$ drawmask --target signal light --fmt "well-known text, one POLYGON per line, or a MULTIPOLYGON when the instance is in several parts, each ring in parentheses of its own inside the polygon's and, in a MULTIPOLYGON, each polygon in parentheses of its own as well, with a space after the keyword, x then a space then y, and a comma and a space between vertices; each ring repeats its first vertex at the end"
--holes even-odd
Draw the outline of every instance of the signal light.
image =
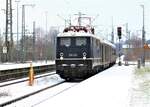
POLYGON ((121 27, 117 27, 117 33, 120 40, 121 38, 122 32, 122 28, 121 27))

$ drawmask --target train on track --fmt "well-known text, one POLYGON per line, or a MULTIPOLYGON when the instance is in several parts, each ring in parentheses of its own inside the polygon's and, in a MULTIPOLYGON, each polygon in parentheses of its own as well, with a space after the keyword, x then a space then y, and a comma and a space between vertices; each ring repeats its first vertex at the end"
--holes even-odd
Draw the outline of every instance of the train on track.
POLYGON ((85 79, 103 70, 104 69, 109 67, 116 63, 116 46, 111 43, 103 39, 98 36, 95 36, 93 27, 75 26, 70 26, 66 28, 65 27, 64 31, 57 36, 56 49, 56 61, 55 59, 56 67, 56 73, 61 76, 60 77, 69 81, 71 80, 78 79, 85 79))

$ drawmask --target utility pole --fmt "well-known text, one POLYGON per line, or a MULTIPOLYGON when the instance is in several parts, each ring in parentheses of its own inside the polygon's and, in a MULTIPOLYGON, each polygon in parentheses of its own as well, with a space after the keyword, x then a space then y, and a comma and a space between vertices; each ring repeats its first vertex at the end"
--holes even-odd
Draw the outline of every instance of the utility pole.
POLYGON ((111 42, 114 43, 114 31, 113 20, 113 16, 112 18, 112 28, 111 39, 112 37, 111 42))
POLYGON ((63 20, 64 20, 65 24, 65 27, 67 27, 67 22, 70 26, 71 24, 71 15, 69 20, 68 20, 64 18, 58 14, 57 16, 63 20))
POLYGON ((47 55, 48 50, 47 52, 47 48, 48 42, 47 44, 48 40, 47 42, 48 37, 47 30, 47 16, 48 12, 46 10, 45 15, 45 19, 46 17, 45 21, 45 25, 46 35, 45 39, 46 38, 45 51, 45 60, 47 64, 47 57, 48 53, 47 55))
POLYGON ((128 35, 129 41, 129 49, 130 51, 130 46, 131 42, 130 35, 131 31, 128 31, 128 35))
POLYGON ((24 53, 25 55, 24 50, 26 49, 24 49, 25 35, 25 5, 22 5, 22 39, 21 43, 22 41, 21 46, 21 62, 24 62, 24 53))
POLYGON ((129 37, 128 24, 127 22, 126 24, 126 41, 128 41, 128 46, 127 44, 128 48, 127 50, 126 48, 126 56, 125 65, 128 65, 128 62, 129 58, 128 60, 129 50, 129 41, 130 43, 129 37))
MULTIPOLYGON (((18 23, 19 16, 18 5, 20 1, 16 1, 18 0, 14 1, 17 3, 17 50, 18 50, 19 46, 18 48, 18 44, 19 32, 19 21, 18 23)), ((17 51, 17 55, 16 59, 17 57, 16 61, 18 62, 18 58, 19 56, 18 51, 17 51)))
POLYGON ((126 37, 129 37, 128 25, 128 23, 126 23, 126 37))
POLYGON ((30 6, 34 7, 36 5, 30 4, 25 4, 23 5, 22 6, 22 37, 21 50, 21 62, 24 62, 25 60, 26 53, 25 52, 25 8, 26 6, 30 6))
POLYGON ((31 60, 35 61, 35 53, 36 55, 35 50, 35 43, 36 39, 35 28, 35 24, 36 24, 34 20, 33 25, 33 54, 32 52, 33 59, 31 60))
MULTIPOLYGON (((131 40, 130 40, 130 33, 131 31, 129 31, 129 29, 128 29, 128 23, 126 23, 126 35, 128 39, 128 50, 130 50, 130 44, 131 44, 131 40)), ((129 52, 129 51, 128 52, 129 52)))
POLYGON ((143 10, 143 20, 142 33, 142 51, 143 49, 142 62, 143 66, 145 66, 145 51, 144 47, 145 41, 145 16, 144 18, 145 14, 145 12, 144 8, 145 10, 144 5, 141 5, 141 6, 143 10))
POLYGON ((6 24, 5 35, 5 39, 6 53, 5 61, 7 62, 8 61, 12 61, 12 57, 13 53, 12 55, 13 44, 13 40, 12 27, 12 0, 6 0, 6 24))
POLYGON ((77 14, 79 15, 78 22, 79 26, 81 26, 81 19, 82 13, 80 12, 77 14))
POLYGON ((71 19, 71 14, 69 17, 69 26, 73 25, 72 24, 71 19))

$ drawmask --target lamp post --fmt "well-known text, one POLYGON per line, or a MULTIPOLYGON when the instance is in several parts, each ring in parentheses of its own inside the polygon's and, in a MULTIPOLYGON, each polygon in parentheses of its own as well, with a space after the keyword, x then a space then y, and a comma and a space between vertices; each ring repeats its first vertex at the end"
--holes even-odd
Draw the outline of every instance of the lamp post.
POLYGON ((142 58, 142 63, 144 67, 145 65, 145 51, 144 47, 145 41, 145 17, 144 16, 145 16, 144 12, 145 14, 144 8, 145 10, 144 5, 139 5, 141 6, 143 10, 143 20, 142 33, 142 51, 143 49, 142 58))

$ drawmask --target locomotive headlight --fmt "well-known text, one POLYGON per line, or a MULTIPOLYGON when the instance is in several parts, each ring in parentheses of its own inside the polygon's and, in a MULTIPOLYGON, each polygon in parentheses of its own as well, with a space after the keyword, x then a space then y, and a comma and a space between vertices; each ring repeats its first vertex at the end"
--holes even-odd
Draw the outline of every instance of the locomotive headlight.
POLYGON ((60 60, 63 60, 63 57, 60 57, 60 60))
POLYGON ((60 59, 63 60, 63 55, 64 55, 61 51, 60 55, 60 59))
POLYGON ((86 52, 83 52, 83 58, 85 61, 86 58, 86 54, 87 56, 86 52))

